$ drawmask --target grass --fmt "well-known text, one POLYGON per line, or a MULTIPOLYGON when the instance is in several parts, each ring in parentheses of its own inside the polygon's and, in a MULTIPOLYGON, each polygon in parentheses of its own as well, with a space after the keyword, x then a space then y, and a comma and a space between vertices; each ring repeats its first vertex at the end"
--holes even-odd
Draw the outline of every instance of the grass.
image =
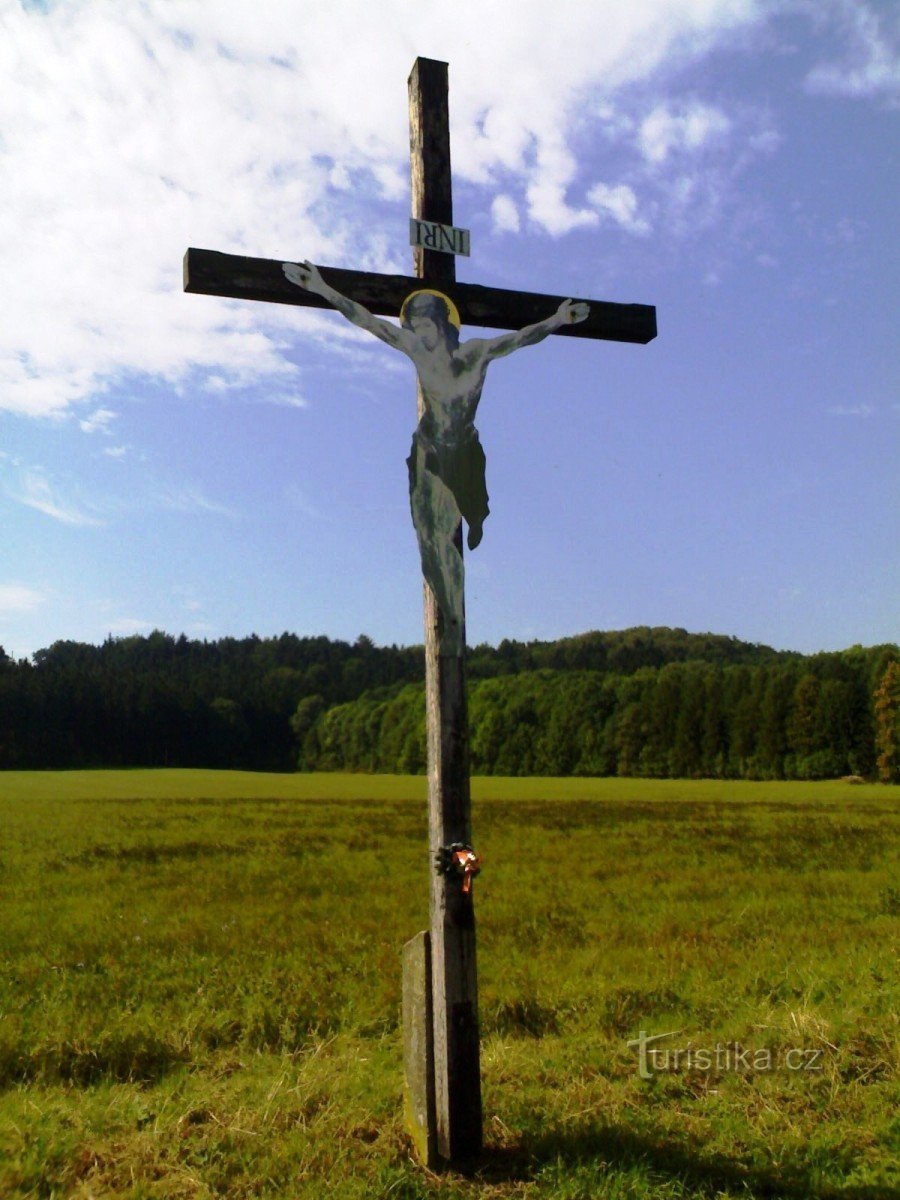
POLYGON ((898 1192, 896 933, 900 906, 895 787, 615 780, 478 779, 473 782, 475 840, 486 867, 476 883, 486 1152, 476 1177, 432 1176, 413 1163, 401 1118, 400 947, 427 922, 426 787, 421 778, 185 771, 0 774, 0 1196, 48 1198, 340 1197, 645 1198, 884 1200, 898 1192), (643 1079, 635 1040, 668 1033, 643 1079), (731 1068, 735 1043, 772 1069, 731 1068), (696 1054, 719 1047, 719 1068, 702 1069, 696 1054))

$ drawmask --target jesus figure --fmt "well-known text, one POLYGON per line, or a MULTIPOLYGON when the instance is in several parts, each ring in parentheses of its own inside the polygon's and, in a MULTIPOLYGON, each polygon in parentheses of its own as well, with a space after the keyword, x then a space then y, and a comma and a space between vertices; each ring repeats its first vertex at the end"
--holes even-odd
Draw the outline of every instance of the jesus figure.
POLYGON ((464 566, 454 539, 461 517, 468 524, 467 545, 473 550, 481 540, 483 523, 489 512, 485 476, 485 458, 474 422, 489 363, 522 347, 533 345, 563 326, 585 320, 589 311, 587 304, 566 299, 548 319, 491 339, 471 339, 460 343, 460 316, 450 297, 426 287, 408 295, 401 309, 399 326, 380 318, 329 286, 311 262, 282 264, 287 280, 326 299, 351 322, 407 355, 416 369, 425 407, 414 435, 408 464, 411 509, 419 547, 423 575, 433 592, 442 617, 440 653, 461 656, 464 642, 464 566))

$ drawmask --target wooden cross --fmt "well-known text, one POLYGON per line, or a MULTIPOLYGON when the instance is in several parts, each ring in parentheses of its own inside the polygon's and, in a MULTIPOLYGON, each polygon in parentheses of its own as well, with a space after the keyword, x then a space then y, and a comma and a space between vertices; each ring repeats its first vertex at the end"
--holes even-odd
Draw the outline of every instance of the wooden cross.
MULTIPOLYGON (((405 1029, 407 1088, 412 1088, 412 1130, 419 1152, 430 1166, 443 1162, 462 1167, 472 1163, 482 1149, 482 1126, 473 891, 456 874, 443 872, 435 865, 450 846, 471 844, 467 703, 464 655, 441 653, 441 615, 430 587, 425 583, 425 636, 429 814, 430 932, 411 940, 404 952, 404 1020, 415 1027, 405 1029), (418 1061, 421 1078, 411 1082, 410 1052, 418 1061), (416 1006, 416 977, 421 983, 416 1006)), ((556 311, 564 297, 504 290, 456 282, 454 255, 419 247, 414 250, 414 278, 320 267, 321 275, 332 288, 378 315, 397 317, 406 296, 425 285, 442 291, 454 300, 463 324, 513 330, 543 320, 556 311)), ((418 58, 409 79, 412 218, 451 226, 453 221, 451 183, 447 63, 418 58)), ((184 290, 193 293, 328 308, 328 301, 287 281, 280 260, 264 260, 189 248, 184 258, 184 290)), ((587 320, 558 328, 557 335, 645 343, 656 335, 656 318, 653 306, 591 301, 587 320)), ((461 526, 456 535, 457 550, 462 553, 461 526)), ((419 387, 419 417, 424 407, 419 387)))

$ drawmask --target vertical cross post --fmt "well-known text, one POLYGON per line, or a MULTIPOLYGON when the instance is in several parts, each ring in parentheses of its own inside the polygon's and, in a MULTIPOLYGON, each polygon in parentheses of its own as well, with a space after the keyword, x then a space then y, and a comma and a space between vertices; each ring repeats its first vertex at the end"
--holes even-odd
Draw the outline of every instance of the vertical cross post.
MULTIPOLYGON (((457 877, 443 875, 434 866, 442 846, 471 841, 467 705, 464 648, 458 656, 440 653, 441 614, 430 587, 425 583, 425 652, 429 815, 431 1008, 433 1021, 434 1108, 437 1156, 452 1165, 466 1166, 482 1151, 482 1129, 475 926, 472 888, 464 892, 457 877)), ((452 208, 447 63, 418 58, 409 79, 410 142, 413 217, 452 226, 452 208)), ((455 280, 455 256, 419 247, 414 250, 415 275, 428 287, 451 291, 455 280)), ((418 414, 421 418, 425 403, 418 387, 418 414)), ((461 523, 454 539, 462 555, 461 523)))

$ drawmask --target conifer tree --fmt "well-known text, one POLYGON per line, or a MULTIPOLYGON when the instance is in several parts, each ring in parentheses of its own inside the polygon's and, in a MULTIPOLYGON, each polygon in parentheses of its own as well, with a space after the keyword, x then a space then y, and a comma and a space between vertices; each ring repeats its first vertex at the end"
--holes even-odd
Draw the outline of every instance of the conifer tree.
POLYGON ((884 783, 894 783, 900 781, 900 661, 895 660, 889 663, 879 686, 875 693, 875 706, 877 763, 878 777, 884 783))

